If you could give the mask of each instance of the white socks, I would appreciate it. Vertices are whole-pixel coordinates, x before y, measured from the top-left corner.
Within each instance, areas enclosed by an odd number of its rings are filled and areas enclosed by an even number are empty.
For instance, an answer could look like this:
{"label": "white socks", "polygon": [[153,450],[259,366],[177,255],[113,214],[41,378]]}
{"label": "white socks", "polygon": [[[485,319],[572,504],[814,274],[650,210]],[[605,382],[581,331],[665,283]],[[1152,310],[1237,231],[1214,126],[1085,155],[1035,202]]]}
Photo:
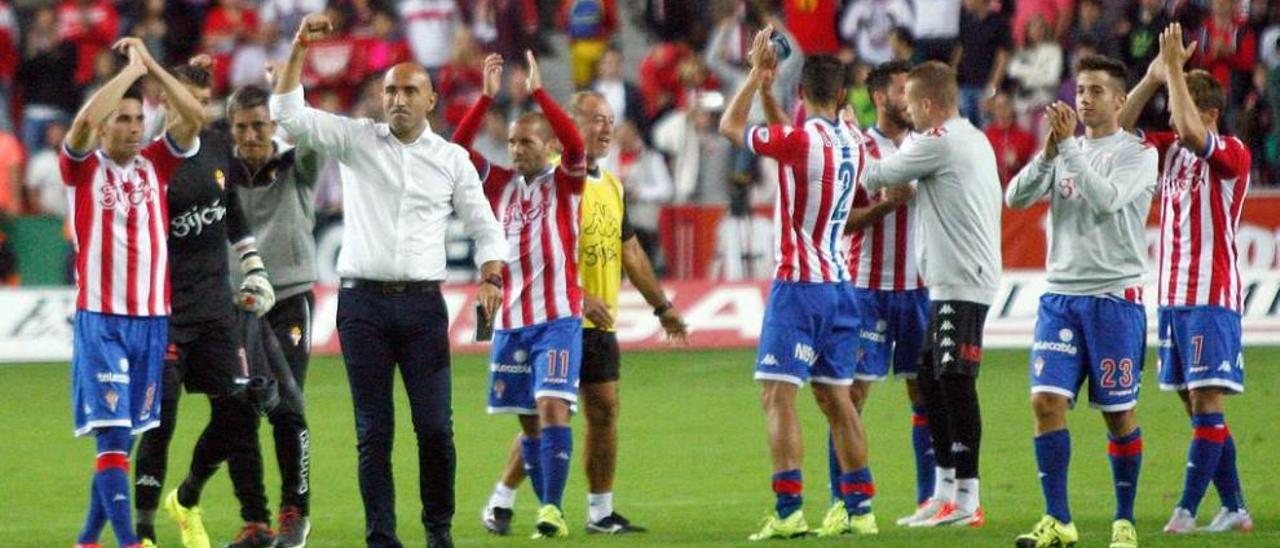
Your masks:
{"label": "white socks", "polygon": [[498,507],[508,509],[514,508],[517,491],[506,487],[503,483],[498,482],[495,487],[487,505],[491,508]]}
{"label": "white socks", "polygon": [[594,523],[604,519],[613,513],[613,495],[611,491],[606,493],[598,494],[588,493],[588,499],[589,521]]}
{"label": "white socks", "polygon": [[956,481],[956,491],[955,504],[957,509],[971,514],[976,512],[979,506],[979,482],[978,478],[970,478],[968,479],[961,479]]}
{"label": "white socks", "polygon": [[957,489],[956,491],[955,468],[949,468],[935,467],[935,485],[933,497],[937,501],[945,503],[950,502],[955,502]]}

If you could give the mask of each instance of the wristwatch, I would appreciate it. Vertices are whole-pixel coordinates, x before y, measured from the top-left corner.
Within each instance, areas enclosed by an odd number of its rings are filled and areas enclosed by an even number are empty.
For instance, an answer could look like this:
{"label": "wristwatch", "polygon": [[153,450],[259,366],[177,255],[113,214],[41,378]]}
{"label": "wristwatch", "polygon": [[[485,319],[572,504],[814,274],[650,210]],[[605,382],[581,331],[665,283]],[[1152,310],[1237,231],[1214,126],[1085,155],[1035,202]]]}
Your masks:
{"label": "wristwatch", "polygon": [[658,307],[655,308],[653,313],[655,317],[659,317],[663,315],[667,311],[673,308],[673,304],[668,300]]}
{"label": "wristwatch", "polygon": [[501,290],[503,287],[503,279],[500,275],[496,274],[490,274],[483,279],[483,282],[493,285]]}

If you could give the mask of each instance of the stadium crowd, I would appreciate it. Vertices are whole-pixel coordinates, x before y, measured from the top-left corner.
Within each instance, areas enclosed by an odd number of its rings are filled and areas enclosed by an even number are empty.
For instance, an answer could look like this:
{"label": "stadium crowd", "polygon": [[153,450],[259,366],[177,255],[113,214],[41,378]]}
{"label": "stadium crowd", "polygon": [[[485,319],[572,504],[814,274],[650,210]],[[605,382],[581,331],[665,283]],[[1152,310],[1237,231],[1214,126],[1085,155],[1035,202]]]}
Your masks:
{"label": "stadium crowd", "polygon": [[[337,33],[310,48],[303,77],[312,104],[328,111],[380,119],[378,78],[388,66],[414,60],[429,69],[441,98],[430,124],[447,136],[481,92],[483,57],[492,51],[514,60],[531,48],[572,75],[572,88],[591,88],[605,94],[620,120],[608,165],[626,185],[634,226],[651,255],[662,261],[657,235],[660,209],[673,204],[728,206],[730,215],[740,219],[773,201],[773,175],[715,132],[721,111],[745,76],[750,35],[768,23],[783,30],[796,52],[782,68],[774,89],[788,110],[800,113],[796,92],[801,54],[832,53],[846,62],[853,85],[846,101],[863,129],[872,126],[876,115],[864,82],[870,68],[889,59],[946,61],[958,70],[963,114],[986,132],[997,154],[1002,182],[1007,182],[1032,156],[1048,133],[1043,108],[1057,99],[1072,103],[1075,90],[1069,73],[1074,59],[1095,51],[1127,62],[1135,82],[1158,51],[1156,34],[1171,21],[1179,21],[1200,44],[1189,66],[1209,70],[1229,91],[1223,132],[1238,135],[1253,150],[1254,185],[1280,186],[1280,4],[1266,0],[717,0],[704,3],[675,0],[139,0],[0,1],[0,100],[10,108],[0,110],[0,227],[5,215],[66,215],[67,203],[55,156],[75,109],[124,62],[109,49],[120,36],[139,36],[162,64],[174,66],[201,52],[214,57],[215,97],[246,84],[265,83],[268,68],[287,57],[291,32],[306,13],[324,11],[337,26]],[[509,165],[504,133],[510,119],[535,107],[532,97],[515,90],[499,96],[474,147],[498,165]],[[328,162],[317,197],[320,211],[340,212],[341,193],[336,162]],[[1167,127],[1166,100],[1156,96],[1144,113],[1141,127]],[[161,111],[158,83],[147,81],[146,115],[153,119]],[[641,26],[645,37],[625,43],[623,26]],[[513,83],[526,76],[516,65],[507,73]],[[558,32],[568,36],[568,48],[556,48]]]}

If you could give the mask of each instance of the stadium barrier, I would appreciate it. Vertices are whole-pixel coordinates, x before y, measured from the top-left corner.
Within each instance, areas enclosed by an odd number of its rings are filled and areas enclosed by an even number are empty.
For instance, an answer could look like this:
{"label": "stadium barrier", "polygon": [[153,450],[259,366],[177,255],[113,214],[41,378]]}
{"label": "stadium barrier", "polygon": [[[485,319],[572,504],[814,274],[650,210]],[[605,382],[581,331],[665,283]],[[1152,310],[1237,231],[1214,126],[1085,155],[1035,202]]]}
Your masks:
{"label": "stadium barrier", "polygon": [[[676,281],[665,284],[668,294],[691,327],[690,348],[752,348],[757,344],[769,289],[769,281],[728,282]],[[71,289],[23,289],[0,291],[0,354],[0,362],[67,361],[71,356],[72,333],[69,319],[75,306]],[[986,326],[985,339],[987,347],[1026,347],[1031,344],[1036,308],[1047,282],[1043,271],[1009,271],[1004,276]],[[1243,328],[1245,343],[1253,345],[1280,344],[1280,271],[1268,269],[1244,271],[1245,305]],[[667,347],[660,324],[637,290],[624,284],[616,325],[621,346],[628,349],[659,349]],[[450,333],[455,353],[487,352],[488,343],[474,344],[474,284],[448,284],[443,290],[449,313]],[[337,292],[333,286],[318,287],[313,343],[316,354],[332,354],[340,352],[336,327]],[[1155,300],[1148,300],[1150,341],[1154,342]],[[1152,279],[1148,281],[1146,295],[1155,295]]]}

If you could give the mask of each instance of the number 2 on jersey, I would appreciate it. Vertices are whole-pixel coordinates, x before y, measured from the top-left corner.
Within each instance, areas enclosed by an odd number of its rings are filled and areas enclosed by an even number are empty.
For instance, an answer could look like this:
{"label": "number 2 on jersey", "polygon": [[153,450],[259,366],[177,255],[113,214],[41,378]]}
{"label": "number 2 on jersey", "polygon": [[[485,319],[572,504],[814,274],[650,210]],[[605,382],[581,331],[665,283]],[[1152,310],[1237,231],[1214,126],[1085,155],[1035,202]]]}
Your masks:
{"label": "number 2 on jersey", "polygon": [[[842,225],[838,222],[847,220],[852,207],[852,202],[849,197],[854,188],[855,169],[851,161],[846,159],[841,161],[836,180],[839,196],[836,202],[836,208],[833,212],[830,219],[832,232],[829,241],[834,242],[839,241],[841,235]],[[846,148],[846,157],[848,152]]]}

